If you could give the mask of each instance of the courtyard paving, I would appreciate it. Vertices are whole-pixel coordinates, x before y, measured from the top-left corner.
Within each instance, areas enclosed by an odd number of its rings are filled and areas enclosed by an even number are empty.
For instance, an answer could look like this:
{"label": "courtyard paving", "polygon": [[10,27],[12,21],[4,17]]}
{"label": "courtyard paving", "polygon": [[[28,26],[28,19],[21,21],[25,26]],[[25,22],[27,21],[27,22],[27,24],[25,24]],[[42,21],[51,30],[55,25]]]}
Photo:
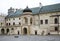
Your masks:
{"label": "courtyard paving", "polygon": [[1,35],[0,37],[0,41],[60,41],[60,36],[58,35],[54,35],[46,36],[34,35],[13,35],[9,36]]}

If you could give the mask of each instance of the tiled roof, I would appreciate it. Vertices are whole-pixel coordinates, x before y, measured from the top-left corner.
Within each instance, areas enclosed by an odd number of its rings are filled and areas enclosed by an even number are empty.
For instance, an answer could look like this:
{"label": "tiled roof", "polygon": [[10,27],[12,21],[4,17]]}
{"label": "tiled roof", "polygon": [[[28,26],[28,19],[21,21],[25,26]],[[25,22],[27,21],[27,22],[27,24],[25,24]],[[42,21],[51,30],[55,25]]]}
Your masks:
{"label": "tiled roof", "polygon": [[[49,5],[45,6],[42,6],[42,8],[37,7],[33,8],[29,8],[32,10],[32,14],[45,13],[52,12],[56,12],[60,11],[60,3],[58,4]],[[15,17],[22,15],[23,15],[23,10],[18,9],[15,13],[11,14],[8,14],[6,17],[6,18]]]}
{"label": "tiled roof", "polygon": [[52,12],[56,12],[60,11],[60,4],[53,4],[55,5],[51,5],[43,6],[40,12],[41,13],[45,13]]}

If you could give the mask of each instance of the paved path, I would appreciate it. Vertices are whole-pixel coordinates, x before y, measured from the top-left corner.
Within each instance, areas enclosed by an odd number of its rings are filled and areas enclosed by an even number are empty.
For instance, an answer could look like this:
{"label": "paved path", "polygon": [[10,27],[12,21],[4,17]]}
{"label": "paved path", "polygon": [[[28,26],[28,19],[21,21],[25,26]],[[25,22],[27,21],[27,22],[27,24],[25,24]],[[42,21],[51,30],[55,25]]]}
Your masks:
{"label": "paved path", "polygon": [[28,35],[23,35],[15,36],[11,35],[13,36],[0,36],[0,41],[60,41],[60,36],[52,36],[54,35],[50,36],[42,36],[36,35],[38,36],[32,35],[28,36],[30,35],[26,36]]}

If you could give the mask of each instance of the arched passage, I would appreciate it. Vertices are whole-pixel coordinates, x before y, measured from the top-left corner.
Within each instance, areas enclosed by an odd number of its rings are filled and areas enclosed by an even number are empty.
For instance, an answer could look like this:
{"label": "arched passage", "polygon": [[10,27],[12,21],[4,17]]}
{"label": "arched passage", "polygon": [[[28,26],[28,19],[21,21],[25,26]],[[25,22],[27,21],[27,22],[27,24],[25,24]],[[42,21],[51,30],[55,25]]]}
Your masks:
{"label": "arched passage", "polygon": [[7,34],[9,31],[9,29],[6,29]]}
{"label": "arched passage", "polygon": [[27,28],[25,28],[23,30],[25,36],[27,33]]}
{"label": "arched passage", "polygon": [[3,29],[1,29],[1,34],[6,34],[4,32],[6,31]]}
{"label": "arched passage", "polygon": [[28,19],[25,17],[24,16],[25,24],[29,23],[28,22]]}

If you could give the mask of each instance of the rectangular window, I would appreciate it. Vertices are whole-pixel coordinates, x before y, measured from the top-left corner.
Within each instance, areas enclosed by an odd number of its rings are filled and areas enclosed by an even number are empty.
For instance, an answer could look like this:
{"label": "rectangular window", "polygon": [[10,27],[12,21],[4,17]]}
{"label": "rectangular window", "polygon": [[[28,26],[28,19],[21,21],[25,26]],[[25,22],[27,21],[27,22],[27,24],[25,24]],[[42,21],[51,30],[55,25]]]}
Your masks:
{"label": "rectangular window", "polygon": [[48,19],[46,19],[45,22],[45,24],[48,24]]}
{"label": "rectangular window", "polygon": [[40,20],[40,24],[43,24],[43,20]]}

